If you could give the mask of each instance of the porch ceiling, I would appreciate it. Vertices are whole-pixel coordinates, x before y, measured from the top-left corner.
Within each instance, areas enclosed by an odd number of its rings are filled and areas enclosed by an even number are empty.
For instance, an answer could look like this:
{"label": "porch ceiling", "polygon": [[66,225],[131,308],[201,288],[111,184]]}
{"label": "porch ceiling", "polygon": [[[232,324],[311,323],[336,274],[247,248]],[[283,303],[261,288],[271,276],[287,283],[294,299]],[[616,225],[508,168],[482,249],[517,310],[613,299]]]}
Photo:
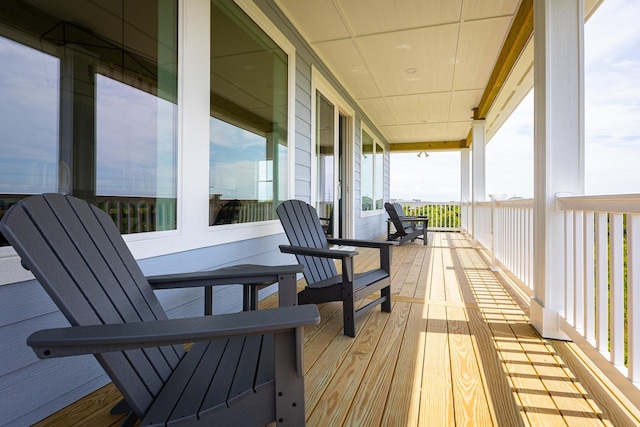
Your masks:
{"label": "porch ceiling", "polygon": [[[274,0],[390,143],[392,151],[411,151],[457,149],[470,144],[468,137],[474,109],[478,108],[476,117],[486,119],[487,141],[493,136],[533,86],[532,0],[318,0]],[[586,0],[585,15],[589,17],[601,0]]]}

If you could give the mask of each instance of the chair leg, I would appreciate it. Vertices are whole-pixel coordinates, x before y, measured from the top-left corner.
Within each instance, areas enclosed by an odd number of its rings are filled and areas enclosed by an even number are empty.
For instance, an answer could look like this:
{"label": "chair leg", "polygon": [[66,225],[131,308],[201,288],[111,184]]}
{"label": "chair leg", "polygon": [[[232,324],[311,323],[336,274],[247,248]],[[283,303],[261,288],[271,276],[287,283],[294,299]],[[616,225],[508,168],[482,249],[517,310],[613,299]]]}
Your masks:
{"label": "chair leg", "polygon": [[355,315],[355,303],[353,299],[353,294],[343,300],[343,322],[344,334],[353,338],[355,338],[356,334]]}
{"label": "chair leg", "polygon": [[304,334],[301,327],[297,331],[274,333],[275,357],[276,363],[275,370],[276,392],[276,426],[305,426],[305,405],[303,355],[303,348]]}
{"label": "chair leg", "polygon": [[388,286],[382,289],[381,290],[381,295],[382,297],[386,297],[386,299],[381,305],[381,310],[384,312],[391,312],[391,290],[390,286]]}
{"label": "chair leg", "polygon": [[250,297],[251,301],[250,306],[251,306],[251,310],[257,310],[258,308],[258,293],[259,289],[258,286],[252,286],[251,289]]}
{"label": "chair leg", "polygon": [[251,306],[251,297],[252,287],[249,285],[245,284],[244,286],[243,284],[243,311],[249,311],[253,309]]}
{"label": "chair leg", "polygon": [[256,284],[243,284],[243,311],[252,311],[258,309],[258,303],[259,289],[263,288],[265,285],[260,283]]}

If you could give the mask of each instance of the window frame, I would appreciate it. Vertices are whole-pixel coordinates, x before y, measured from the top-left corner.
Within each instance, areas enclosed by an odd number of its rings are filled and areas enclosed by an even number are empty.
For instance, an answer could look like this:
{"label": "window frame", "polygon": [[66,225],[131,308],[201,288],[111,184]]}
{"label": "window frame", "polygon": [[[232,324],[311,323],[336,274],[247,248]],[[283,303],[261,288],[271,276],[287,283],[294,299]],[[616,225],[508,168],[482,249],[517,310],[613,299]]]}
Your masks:
{"label": "window frame", "polygon": [[[144,258],[273,235],[284,232],[278,219],[266,221],[215,226],[209,226],[209,123],[210,109],[208,96],[202,97],[203,87],[209,94],[209,64],[202,66],[201,57],[210,57],[210,0],[189,0],[188,8],[185,1],[179,1],[178,25],[179,47],[178,100],[178,116],[179,127],[178,150],[178,226],[169,241],[170,250],[158,248],[158,236],[124,236],[135,257]],[[296,52],[295,47],[252,0],[233,0],[288,56],[288,109],[287,138],[289,150],[288,173],[288,198],[293,196],[295,178],[295,147],[294,143],[295,129],[295,98]],[[190,41],[194,42],[187,50],[184,46]],[[206,30],[206,41],[202,38]],[[201,65],[194,70],[195,63]],[[192,113],[198,106],[197,113]]]}
{"label": "window frame", "polygon": [[335,117],[341,114],[348,120],[344,154],[345,175],[346,190],[341,196],[349,202],[343,204],[343,214],[346,221],[343,225],[343,235],[349,238],[355,237],[355,219],[356,211],[354,191],[355,185],[355,171],[356,153],[355,149],[356,125],[356,114],[355,110],[326,78],[316,66],[312,64],[311,71],[311,152],[311,204],[315,206],[317,199],[317,181],[318,177],[316,152],[317,136],[317,125],[316,121],[317,113],[317,92],[321,93],[323,97],[333,104]]}
{"label": "window frame", "polygon": [[[296,118],[291,114],[292,110],[291,106],[295,99],[291,93],[294,90],[291,84],[292,72],[291,65],[292,53],[287,51],[282,45],[288,43],[288,41],[280,40],[267,31],[268,24],[261,25],[258,19],[251,13],[256,11],[252,9],[253,3],[235,0],[233,0],[255,24],[282,52],[286,57],[286,71],[283,67],[278,73],[276,78],[280,79],[285,76],[287,80],[287,108],[285,144],[281,145],[278,143],[273,149],[280,152],[286,150],[286,158],[278,158],[277,162],[273,162],[272,176],[270,189],[273,193],[273,197],[269,201],[272,205],[271,211],[272,219],[261,219],[253,221],[237,222],[224,224],[219,224],[211,223],[210,227],[214,227],[218,228],[223,227],[234,229],[235,226],[242,223],[255,225],[266,222],[274,221],[279,224],[275,211],[276,208],[279,203],[290,198],[293,191],[295,181],[293,164],[291,161],[292,149],[292,143],[295,136],[291,134],[291,129],[290,122]],[[234,131],[264,139],[267,148],[271,145],[269,135],[270,131],[262,127],[260,123],[253,123],[250,121],[245,121],[240,115],[235,115],[233,111],[226,111],[212,107],[211,112],[211,116],[212,122],[220,122],[216,126],[224,127],[229,126],[229,130],[233,129]],[[216,207],[211,209],[214,212],[232,199],[244,199],[236,194],[232,190],[228,191],[224,191],[220,189],[218,183],[214,183],[210,182],[210,186],[217,189],[216,195],[223,196],[215,203]],[[211,167],[210,175],[215,181],[222,176],[226,177],[230,175],[240,177],[235,171],[229,174],[220,175]],[[250,188],[236,187],[235,190],[241,191],[245,190],[260,191],[256,188],[260,185],[260,179],[256,176],[255,188]],[[212,144],[215,145],[219,140],[220,135],[212,130],[209,137]],[[259,167],[257,163],[270,160],[267,153],[265,157],[255,161],[255,166]],[[236,161],[230,159],[238,159],[235,156],[239,147],[233,150],[233,157],[226,157],[230,161]],[[248,195],[247,203],[259,202],[259,197],[254,200]],[[281,174],[286,173],[286,179],[280,180]],[[209,152],[209,159],[213,162],[212,152]],[[241,30],[244,26],[242,24],[236,27]],[[276,92],[272,92],[272,96],[279,96]],[[272,131],[276,136],[279,131]],[[225,9],[223,0],[221,8]],[[213,221],[213,214],[211,213],[211,221]],[[271,30],[277,31],[274,26]],[[258,32],[250,29],[249,32]],[[270,49],[265,49],[265,54]],[[277,163],[277,170],[274,166]],[[278,121],[278,125],[283,124]],[[271,107],[275,109],[276,105]],[[247,34],[246,28],[244,33]],[[273,160],[277,157],[274,155]],[[215,194],[211,193],[210,197]],[[273,187],[277,184],[277,188]]]}
{"label": "window frame", "polygon": [[[1,246],[0,251],[0,264],[7,273],[0,280],[0,285],[33,279],[33,275],[21,267],[19,260],[15,251],[11,246]],[[30,34],[7,26],[0,31],[3,37],[8,37],[16,42],[29,48],[37,50],[56,58],[61,58],[57,47],[46,40],[36,39]],[[179,235],[178,222],[175,229],[126,234],[121,235],[126,242],[139,240],[164,238],[168,236]],[[181,15],[184,10],[183,0],[177,0],[175,4],[176,10],[177,39],[178,57],[178,73],[180,73],[183,48],[180,44],[181,30],[185,27],[180,25]],[[176,150],[174,154],[176,158],[176,179],[175,184],[177,189],[180,178],[178,174],[180,169],[178,163],[180,150],[179,117],[175,125],[175,138]],[[91,69],[93,74],[92,78],[96,79],[100,76],[110,77],[101,71],[101,65]],[[176,103],[176,113],[180,114],[179,96]],[[178,87],[182,77],[178,74],[177,83]],[[176,198],[181,197],[176,189]],[[163,253],[172,253],[176,251],[163,251]],[[97,109],[93,111],[97,118]],[[177,206],[175,215],[179,215]]]}
{"label": "window frame", "polygon": [[[373,144],[373,165],[372,169],[373,173],[372,179],[373,185],[373,201],[374,207],[376,199],[381,198],[383,202],[382,207],[378,209],[362,210],[362,166],[360,169],[360,196],[358,200],[361,218],[372,216],[377,216],[384,212],[385,190],[385,182],[384,175],[387,149],[386,149],[385,145],[368,126],[363,123],[362,122],[360,130],[360,160],[362,159],[363,151],[363,133],[367,133],[372,140]],[[382,180],[381,197],[377,197],[375,176],[378,165],[377,164],[378,154],[381,154],[383,175]],[[378,153],[378,147],[382,147],[382,153]]]}
{"label": "window frame", "polygon": [[[209,64],[203,66],[201,57],[209,57],[210,43],[210,0],[179,0],[178,5],[178,113],[177,170],[177,228],[172,230],[122,235],[136,259],[155,257],[185,251],[278,234],[284,232],[278,220],[213,227],[209,226],[208,188],[209,184],[209,98],[201,95],[209,92]],[[296,48],[252,0],[233,0],[255,23],[273,39],[288,56],[288,119],[287,128],[289,153],[288,164],[288,197],[293,197],[295,180],[295,102]],[[12,247],[0,247],[0,263],[5,271],[14,271],[1,279],[0,284],[31,279],[31,275],[20,267],[17,255]]]}

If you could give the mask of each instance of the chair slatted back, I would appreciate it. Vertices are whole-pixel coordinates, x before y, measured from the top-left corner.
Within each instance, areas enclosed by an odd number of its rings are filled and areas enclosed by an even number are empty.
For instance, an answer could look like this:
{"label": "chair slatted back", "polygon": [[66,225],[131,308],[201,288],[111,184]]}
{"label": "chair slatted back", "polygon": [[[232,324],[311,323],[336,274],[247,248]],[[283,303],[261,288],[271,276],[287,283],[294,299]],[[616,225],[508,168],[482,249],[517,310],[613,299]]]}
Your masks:
{"label": "chair slatted back", "polygon": [[[393,203],[393,206],[398,217],[399,218],[405,217],[406,215],[400,203]],[[407,227],[411,227],[413,226],[411,222],[407,221],[402,221],[402,223],[405,228]]]}
{"label": "chair slatted back", "polygon": [[[109,215],[84,201],[73,197],[56,194],[47,194],[24,199],[9,210],[0,221],[0,230],[65,316],[72,326],[134,322],[168,318]],[[101,354],[95,356],[122,392],[131,407],[139,416],[145,413],[148,407],[184,354],[182,346],[163,347]]]}
{"label": "chair slatted back", "polygon": [[396,203],[392,204],[388,202],[385,203],[385,208],[393,224],[396,229],[396,232],[400,233],[404,233],[405,229],[412,226],[409,222],[403,221],[400,218],[404,216],[401,205]]}
{"label": "chair slatted back", "polygon": [[[287,200],[280,204],[276,210],[287,237],[291,245],[309,248],[329,249],[328,243],[315,208],[308,204],[299,200]],[[310,287],[315,283],[337,276],[337,270],[332,259],[296,255],[299,264],[304,265],[304,277]]]}

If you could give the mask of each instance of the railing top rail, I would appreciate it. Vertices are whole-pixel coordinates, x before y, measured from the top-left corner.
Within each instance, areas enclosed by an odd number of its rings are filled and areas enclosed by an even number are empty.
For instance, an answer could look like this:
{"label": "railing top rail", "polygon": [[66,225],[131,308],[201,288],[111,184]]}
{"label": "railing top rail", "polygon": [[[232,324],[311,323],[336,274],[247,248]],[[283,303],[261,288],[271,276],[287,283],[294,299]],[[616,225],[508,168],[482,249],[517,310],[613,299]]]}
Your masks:
{"label": "railing top rail", "polygon": [[396,200],[396,202],[402,204],[400,205],[415,206],[437,205],[460,205],[460,201],[441,202],[421,201],[408,201]]}
{"label": "railing top rail", "polygon": [[519,198],[517,199],[496,200],[496,205],[500,207],[521,207],[532,208],[534,204],[534,198]]}
{"label": "railing top rail", "polygon": [[628,194],[596,195],[581,196],[565,195],[560,195],[556,198],[558,209],[563,210],[586,211],[598,212],[619,213],[640,214],[640,194],[636,193]]}

